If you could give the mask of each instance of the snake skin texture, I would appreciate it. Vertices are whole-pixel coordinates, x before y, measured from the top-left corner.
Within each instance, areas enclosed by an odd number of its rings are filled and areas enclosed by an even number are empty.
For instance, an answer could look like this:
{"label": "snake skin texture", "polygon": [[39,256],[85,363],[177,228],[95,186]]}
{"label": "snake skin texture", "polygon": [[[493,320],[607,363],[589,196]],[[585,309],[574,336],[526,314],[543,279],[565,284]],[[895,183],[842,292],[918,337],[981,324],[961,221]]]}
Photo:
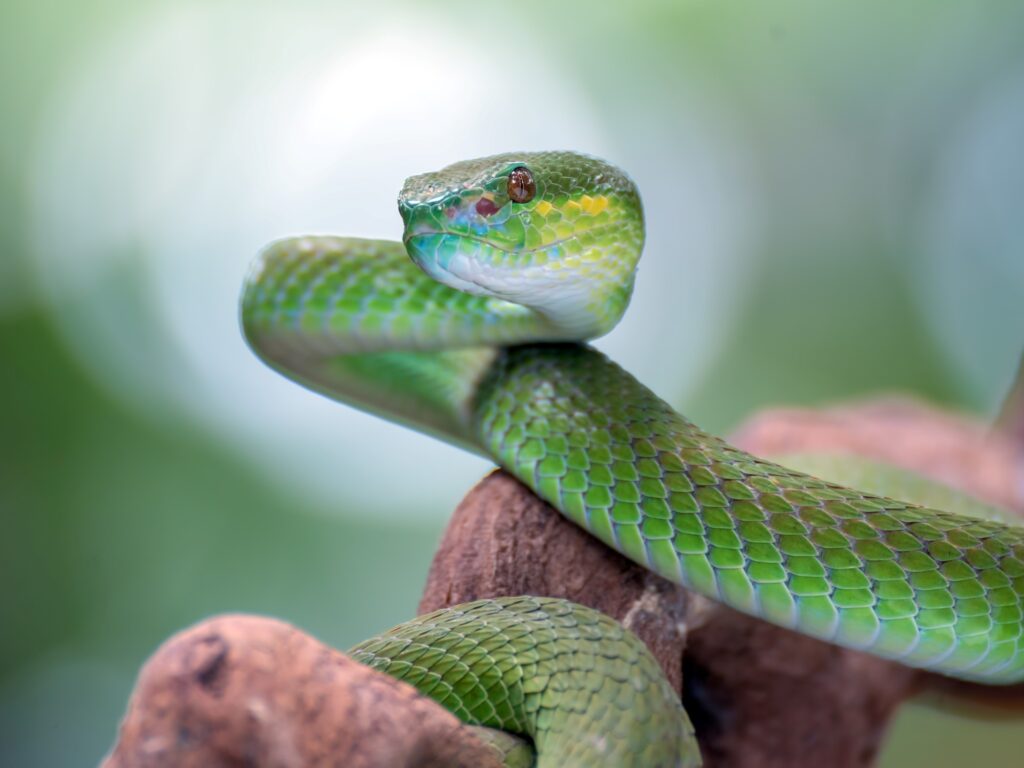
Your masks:
{"label": "snake skin texture", "polygon": [[652,655],[637,637],[603,614],[568,601],[553,598],[516,597],[470,603],[422,616],[354,647],[350,652],[354,659],[410,683],[467,722],[531,736],[538,752],[537,768],[606,765],[657,768],[700,764],[691,728],[678,699]]}
{"label": "snake skin texture", "polygon": [[829,641],[971,680],[1017,680],[1024,676],[1021,596],[1024,591],[1024,531],[993,521],[922,508],[835,485],[751,456],[698,429],[599,352],[577,344],[507,349],[481,387],[478,409],[481,438],[498,461],[569,518],[633,560],[668,578],[736,609]]}

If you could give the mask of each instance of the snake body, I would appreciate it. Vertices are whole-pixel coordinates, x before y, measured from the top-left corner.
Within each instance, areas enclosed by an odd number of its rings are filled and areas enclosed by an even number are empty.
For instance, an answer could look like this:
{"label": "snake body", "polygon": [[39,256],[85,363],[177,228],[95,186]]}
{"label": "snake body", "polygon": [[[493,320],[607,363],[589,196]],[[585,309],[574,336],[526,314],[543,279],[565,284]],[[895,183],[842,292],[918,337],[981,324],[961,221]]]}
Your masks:
{"label": "snake body", "polygon": [[563,766],[625,765],[664,766],[697,764],[698,756],[690,727],[676,695],[653,656],[635,635],[602,613],[561,599],[526,597],[477,601],[420,617],[353,648],[351,657],[413,684],[466,721],[531,737],[542,765]]}
{"label": "snake body", "polygon": [[[570,519],[625,555],[676,583],[749,614],[824,640],[960,678],[1002,685],[1024,680],[1024,530],[1002,522],[928,508],[845,487],[754,457],[699,429],[585,341],[610,331],[627,307],[643,242],[643,215],[638,191],[623,171],[575,152],[513,153],[466,162],[407,180],[398,202],[405,227],[402,244],[321,236],[274,242],[260,255],[246,283],[241,308],[244,333],[252,347],[271,367],[315,390],[424,431],[493,459]],[[529,734],[537,744],[539,764],[592,765],[594,754],[575,762],[564,741],[604,733],[620,744],[598,720],[584,717],[567,732],[563,716],[480,719],[496,705],[463,706],[446,694],[441,698],[467,718]],[[572,710],[585,700],[587,712],[604,706],[543,674],[541,699]],[[670,758],[613,758],[614,765],[696,765],[695,753],[672,739]],[[385,659],[383,640],[366,656],[392,673],[421,667]],[[659,696],[639,683],[634,680],[631,707],[643,709]],[[452,615],[464,638],[473,638],[464,617],[497,609],[490,603]],[[532,611],[549,607],[557,617],[580,616],[564,604],[529,603]],[[690,733],[683,712],[674,701],[667,716],[676,718],[676,734]],[[612,673],[601,661],[593,670],[558,678],[566,681]],[[533,659],[539,642],[522,633],[515,642]],[[627,654],[629,668],[647,665],[641,648]],[[433,616],[430,635],[444,619]]]}

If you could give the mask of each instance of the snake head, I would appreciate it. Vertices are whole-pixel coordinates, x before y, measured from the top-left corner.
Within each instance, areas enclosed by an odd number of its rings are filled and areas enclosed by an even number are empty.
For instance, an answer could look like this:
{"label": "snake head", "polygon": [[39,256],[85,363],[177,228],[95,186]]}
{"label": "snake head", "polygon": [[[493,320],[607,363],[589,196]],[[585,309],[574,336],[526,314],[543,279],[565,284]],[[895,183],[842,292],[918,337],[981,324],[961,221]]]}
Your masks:
{"label": "snake head", "polygon": [[550,321],[553,331],[566,339],[585,339],[603,335],[617,323],[628,303],[643,242],[643,212],[637,188],[625,173],[601,160],[571,152],[507,153],[454,164],[436,172],[413,176],[406,181],[398,201],[405,228],[403,240],[413,261],[435,280],[467,293],[489,296],[534,309]]}

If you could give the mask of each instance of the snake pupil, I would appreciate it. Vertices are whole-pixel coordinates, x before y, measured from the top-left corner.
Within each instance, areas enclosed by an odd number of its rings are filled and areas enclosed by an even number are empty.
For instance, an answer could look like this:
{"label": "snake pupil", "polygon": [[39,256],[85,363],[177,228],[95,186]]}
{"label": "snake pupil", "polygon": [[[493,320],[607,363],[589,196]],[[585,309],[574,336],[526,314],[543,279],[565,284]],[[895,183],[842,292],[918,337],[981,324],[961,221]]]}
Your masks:
{"label": "snake pupil", "polygon": [[533,199],[536,193],[536,185],[532,174],[526,167],[520,166],[515,168],[509,173],[507,187],[508,195],[511,200],[516,203],[526,203]]}

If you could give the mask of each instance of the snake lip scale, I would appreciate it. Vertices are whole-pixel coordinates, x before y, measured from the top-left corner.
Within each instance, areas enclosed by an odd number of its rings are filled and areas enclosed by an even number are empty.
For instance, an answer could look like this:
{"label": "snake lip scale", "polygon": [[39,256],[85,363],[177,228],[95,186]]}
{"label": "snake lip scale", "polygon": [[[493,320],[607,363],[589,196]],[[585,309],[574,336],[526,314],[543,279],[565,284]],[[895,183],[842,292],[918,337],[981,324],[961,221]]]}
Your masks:
{"label": "snake lip scale", "polygon": [[[995,685],[1024,681],[1024,529],[999,521],[982,503],[969,503],[957,514],[915,504],[892,483],[863,492],[751,456],[695,426],[586,342],[613,329],[628,305],[644,240],[643,210],[636,186],[624,172],[598,159],[571,152],[518,152],[466,161],[408,179],[398,201],[405,229],[401,242],[320,236],[280,240],[266,247],[245,282],[241,304],[242,330],[253,351],[273,369],[320,393],[409,426],[490,458],[570,519],[636,563],[737,610],[808,635],[944,674]],[[539,766],[675,766],[700,764],[688,717],[642,642],[606,616],[559,599],[516,597],[470,603],[416,619],[353,648],[353,656],[413,684],[470,723],[518,733],[532,739]]]}
{"label": "snake lip scale", "polygon": [[[444,236],[448,235],[455,236],[469,240],[474,240],[482,244],[484,244],[506,253],[511,253],[513,249],[506,247],[498,246],[480,236],[468,234],[459,234],[450,230],[440,229],[418,229],[403,236],[403,243],[408,244],[418,238],[425,238],[431,236]],[[557,246],[565,242],[571,238],[556,239],[542,247],[548,249],[553,246]],[[536,250],[541,250],[540,246],[537,248],[529,248],[519,249],[519,252],[526,253]]]}

